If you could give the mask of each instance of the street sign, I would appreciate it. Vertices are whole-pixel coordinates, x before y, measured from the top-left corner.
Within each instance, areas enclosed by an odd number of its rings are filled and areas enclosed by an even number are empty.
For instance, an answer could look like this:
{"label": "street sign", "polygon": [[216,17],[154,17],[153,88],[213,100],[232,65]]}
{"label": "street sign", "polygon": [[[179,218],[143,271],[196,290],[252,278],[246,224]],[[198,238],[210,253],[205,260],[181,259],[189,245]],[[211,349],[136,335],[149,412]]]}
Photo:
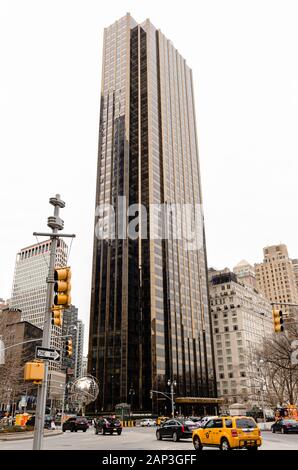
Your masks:
{"label": "street sign", "polygon": [[52,361],[56,361],[56,362],[60,361],[60,356],[61,358],[60,351],[61,350],[46,348],[40,347],[36,347],[35,357],[38,359],[43,359]]}

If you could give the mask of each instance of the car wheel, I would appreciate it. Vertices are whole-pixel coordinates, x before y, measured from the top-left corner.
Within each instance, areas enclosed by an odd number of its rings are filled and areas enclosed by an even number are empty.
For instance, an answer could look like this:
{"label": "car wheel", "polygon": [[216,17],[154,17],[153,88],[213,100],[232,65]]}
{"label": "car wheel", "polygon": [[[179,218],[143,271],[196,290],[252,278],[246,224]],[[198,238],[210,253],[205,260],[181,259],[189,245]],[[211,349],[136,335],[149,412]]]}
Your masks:
{"label": "car wheel", "polygon": [[117,430],[117,434],[120,435],[121,435],[122,431],[121,430]]}
{"label": "car wheel", "polygon": [[86,429],[83,429],[83,432],[86,432]]}
{"label": "car wheel", "polygon": [[103,427],[101,430],[101,434],[104,435],[105,435],[105,430]]}
{"label": "car wheel", "polygon": [[272,427],[272,433],[275,433],[276,432],[274,427],[273,429]]}
{"label": "car wheel", "polygon": [[193,440],[193,444],[196,451],[198,451],[202,450],[202,445],[199,437],[197,436],[195,436]]}
{"label": "car wheel", "polygon": [[110,430],[110,435],[113,435],[113,430]]}
{"label": "car wheel", "polygon": [[173,440],[174,442],[178,442],[179,440],[179,438],[177,432],[174,432],[173,435]]}
{"label": "car wheel", "polygon": [[223,438],[221,441],[220,446],[220,450],[229,450],[231,449],[228,441],[226,438]]}
{"label": "car wheel", "polygon": [[95,435],[98,435],[98,431],[99,430],[95,429]]}
{"label": "car wheel", "polygon": [[77,432],[77,429],[74,429],[75,432]]}
{"label": "car wheel", "polygon": [[72,428],[69,430],[72,432],[74,432],[74,429]]}
{"label": "car wheel", "polygon": [[258,446],[250,446],[252,447],[247,447],[248,452],[249,451],[252,451],[253,452],[258,450]]}
{"label": "car wheel", "polygon": [[287,432],[285,428],[283,426],[281,429],[281,433],[284,434],[288,433]]}
{"label": "car wheel", "polygon": [[157,430],[156,434],[157,440],[161,440],[160,441],[162,440],[162,436],[159,430],[158,432]]}

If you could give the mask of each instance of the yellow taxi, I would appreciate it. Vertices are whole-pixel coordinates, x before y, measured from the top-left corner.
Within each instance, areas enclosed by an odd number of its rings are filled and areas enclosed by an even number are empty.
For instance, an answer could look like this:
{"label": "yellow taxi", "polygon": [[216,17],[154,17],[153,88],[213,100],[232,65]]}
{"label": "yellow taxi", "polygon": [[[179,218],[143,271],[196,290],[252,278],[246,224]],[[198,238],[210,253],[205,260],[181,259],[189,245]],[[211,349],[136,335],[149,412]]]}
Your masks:
{"label": "yellow taxi", "polygon": [[245,448],[251,451],[256,451],[262,444],[262,440],[260,430],[253,418],[244,416],[220,416],[209,420],[203,428],[199,428],[193,431],[192,436],[193,443],[195,450],[199,451],[204,447],[219,447],[220,450],[228,450]]}

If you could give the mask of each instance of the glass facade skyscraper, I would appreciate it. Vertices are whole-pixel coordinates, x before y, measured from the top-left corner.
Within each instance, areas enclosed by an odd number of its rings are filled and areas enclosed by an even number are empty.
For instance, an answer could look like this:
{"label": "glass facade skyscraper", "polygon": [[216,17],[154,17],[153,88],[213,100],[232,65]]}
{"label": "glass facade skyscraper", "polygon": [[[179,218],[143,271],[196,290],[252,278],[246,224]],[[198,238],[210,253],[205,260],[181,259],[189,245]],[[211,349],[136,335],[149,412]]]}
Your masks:
{"label": "glass facade skyscraper", "polygon": [[[115,227],[121,226],[123,218],[132,204],[142,204],[146,211],[140,213],[139,237],[135,239],[119,236],[119,231],[110,239],[94,238],[88,371],[99,379],[100,393],[95,408],[99,410],[108,409],[118,403],[129,403],[132,392],[135,409],[163,412],[165,403],[157,393],[150,394],[151,390],[168,392],[167,382],[176,380],[176,397],[216,397],[216,384],[208,300],[203,215],[199,220],[201,243],[196,250],[185,249],[185,240],[173,238],[173,227],[168,227],[168,237],[147,236],[158,224],[158,217],[153,209],[154,205],[162,204],[167,208],[173,204],[201,206],[202,202],[193,92],[192,71],[169,40],[147,20],[140,25],[128,14],[104,30],[104,37],[99,142],[96,199],[96,208],[108,203],[115,208]],[[118,196],[126,197],[124,205],[118,206]]]}

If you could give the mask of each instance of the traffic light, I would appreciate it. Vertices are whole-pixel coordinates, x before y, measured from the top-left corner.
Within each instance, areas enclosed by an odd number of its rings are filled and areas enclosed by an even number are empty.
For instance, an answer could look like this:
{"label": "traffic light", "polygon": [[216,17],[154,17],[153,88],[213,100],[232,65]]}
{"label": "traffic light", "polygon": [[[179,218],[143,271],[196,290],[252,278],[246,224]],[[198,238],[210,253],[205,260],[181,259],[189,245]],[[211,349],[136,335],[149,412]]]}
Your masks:
{"label": "traffic light", "polygon": [[69,337],[66,341],[65,347],[65,351],[66,357],[71,357],[72,355],[72,339],[70,338]]}
{"label": "traffic light", "polygon": [[280,310],[272,310],[273,320],[274,327],[274,331],[277,333],[282,332],[284,331],[283,322],[283,312]]}
{"label": "traffic light", "polygon": [[63,316],[62,315],[63,313],[62,306],[54,306],[56,305],[52,306],[52,325],[60,327],[62,327]]}
{"label": "traffic light", "polygon": [[71,271],[69,267],[63,267],[61,268],[56,268],[54,272],[54,280],[56,281],[54,285],[54,290],[55,294],[54,299],[54,304],[66,307],[70,306],[71,302],[71,294],[70,296],[71,288],[71,282],[70,284],[71,276]]}

